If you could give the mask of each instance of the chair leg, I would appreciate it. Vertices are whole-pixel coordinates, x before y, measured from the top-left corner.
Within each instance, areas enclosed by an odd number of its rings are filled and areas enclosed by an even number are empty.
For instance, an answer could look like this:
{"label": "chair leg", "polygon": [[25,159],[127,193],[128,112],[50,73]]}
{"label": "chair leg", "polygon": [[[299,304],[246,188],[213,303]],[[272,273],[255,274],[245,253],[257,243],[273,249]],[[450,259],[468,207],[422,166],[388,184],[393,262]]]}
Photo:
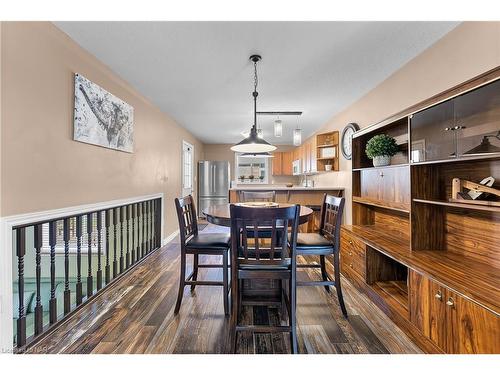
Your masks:
{"label": "chair leg", "polygon": [[[197,254],[193,254],[193,272],[192,281],[197,281],[198,271],[199,255]],[[191,291],[192,293],[195,289],[195,286],[197,286],[193,284],[192,286],[191,284]]]}
{"label": "chair leg", "polygon": [[290,304],[290,309],[289,322],[291,330],[290,335],[290,345],[292,354],[298,354],[298,343],[296,321],[296,304],[297,300],[296,293],[297,295],[296,280],[296,272],[292,268],[292,274],[290,280],[289,288]]}
{"label": "chair leg", "polygon": [[238,322],[239,300],[238,296],[239,294],[239,286],[238,288],[239,280],[236,278],[234,278],[234,272],[232,269],[231,292],[231,309],[230,326],[228,338],[228,343],[227,348],[228,346],[229,353],[236,353],[236,339],[237,341],[236,332],[236,327]]}
{"label": "chair leg", "polygon": [[283,279],[281,279],[281,319],[284,320],[287,309],[286,305],[285,296],[286,291],[285,288],[285,280]]}
{"label": "chair leg", "polygon": [[335,285],[339,302],[343,314],[346,318],[348,316],[346,308],[343,297],[341,286],[340,267],[339,257],[339,253],[338,251],[334,253],[334,265]]}
{"label": "chair leg", "polygon": [[225,315],[229,315],[229,309],[228,282],[228,253],[226,250],[223,254],[223,291],[224,313]]}
{"label": "chair leg", "polygon": [[[320,255],[320,259],[321,271],[323,281],[328,281],[328,278],[326,268],[325,257],[324,255]],[[328,285],[326,285],[324,286],[327,292],[330,292],[330,289]]]}
{"label": "chair leg", "polygon": [[181,249],[181,268],[180,273],[179,288],[177,300],[176,305],[174,310],[174,314],[178,314],[181,304],[185,285],[186,261],[186,255],[185,251]]}

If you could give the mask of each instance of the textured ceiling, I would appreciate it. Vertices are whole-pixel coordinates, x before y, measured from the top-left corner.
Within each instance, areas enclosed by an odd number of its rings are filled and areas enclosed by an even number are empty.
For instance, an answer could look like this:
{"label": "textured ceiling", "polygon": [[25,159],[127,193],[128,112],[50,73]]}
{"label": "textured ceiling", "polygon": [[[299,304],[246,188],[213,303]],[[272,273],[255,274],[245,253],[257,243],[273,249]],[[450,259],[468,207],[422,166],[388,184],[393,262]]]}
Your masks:
{"label": "textured ceiling", "polygon": [[253,69],[248,57],[255,52],[264,57],[259,65],[258,111],[288,110],[304,111],[301,117],[283,117],[284,137],[275,139],[272,133],[273,117],[259,117],[259,123],[268,141],[279,144],[291,144],[293,127],[302,127],[305,136],[310,135],[334,115],[369,91],[456,26],[457,22],[55,22],[57,26],[83,47],[103,62],[161,109],[205,143],[233,143],[242,139],[241,132],[249,129],[252,123],[252,101]]}

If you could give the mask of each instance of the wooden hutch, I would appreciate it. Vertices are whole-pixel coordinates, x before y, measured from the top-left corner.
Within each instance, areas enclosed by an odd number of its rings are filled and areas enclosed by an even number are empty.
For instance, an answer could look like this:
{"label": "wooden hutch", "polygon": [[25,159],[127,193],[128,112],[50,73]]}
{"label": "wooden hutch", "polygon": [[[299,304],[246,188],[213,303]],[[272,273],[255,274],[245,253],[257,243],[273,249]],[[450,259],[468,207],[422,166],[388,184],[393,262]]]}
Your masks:
{"label": "wooden hutch", "polygon": [[[500,353],[500,199],[492,194],[480,202],[452,197],[452,180],[457,179],[478,183],[489,175],[496,179],[493,188],[500,189],[500,142],[497,137],[500,130],[500,67],[414,106],[386,120],[357,132],[353,137],[352,204],[353,225],[344,225],[341,237],[341,268],[343,275],[368,296],[426,352],[463,353]],[[389,166],[375,168],[365,154],[366,143],[372,136],[383,133],[395,137],[401,150],[393,157]]]}

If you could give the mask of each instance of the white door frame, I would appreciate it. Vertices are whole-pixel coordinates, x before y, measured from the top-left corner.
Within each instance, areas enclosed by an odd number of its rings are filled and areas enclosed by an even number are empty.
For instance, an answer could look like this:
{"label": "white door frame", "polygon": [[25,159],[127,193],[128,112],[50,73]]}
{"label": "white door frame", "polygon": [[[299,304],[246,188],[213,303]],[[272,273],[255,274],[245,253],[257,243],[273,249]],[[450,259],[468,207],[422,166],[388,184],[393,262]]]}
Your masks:
{"label": "white door frame", "polygon": [[[195,150],[194,145],[184,140],[182,142],[181,169],[181,196],[185,196],[189,194],[194,195],[195,191],[195,177],[194,173],[195,171],[194,160]],[[184,167],[185,163],[184,158],[185,153],[184,152],[185,147],[190,148],[191,150],[191,187],[189,192],[187,193],[184,191],[189,190],[184,187]]]}

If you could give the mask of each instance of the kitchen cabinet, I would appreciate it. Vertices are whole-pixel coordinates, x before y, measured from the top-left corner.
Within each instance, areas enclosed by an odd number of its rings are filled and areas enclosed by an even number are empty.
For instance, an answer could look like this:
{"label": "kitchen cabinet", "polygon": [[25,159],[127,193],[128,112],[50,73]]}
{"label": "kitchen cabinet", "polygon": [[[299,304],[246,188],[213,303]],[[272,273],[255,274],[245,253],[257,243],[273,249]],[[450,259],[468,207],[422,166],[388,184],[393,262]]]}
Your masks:
{"label": "kitchen cabinet", "polygon": [[273,152],[272,169],[272,176],[290,176],[294,173],[292,173],[293,151],[287,152]]}
{"label": "kitchen cabinet", "polygon": [[479,305],[414,271],[410,270],[409,282],[410,286],[410,320],[418,328],[422,334],[431,340],[446,353],[468,354],[477,353],[500,353],[500,317]]}
{"label": "kitchen cabinet", "polygon": [[282,158],[283,160],[282,154],[284,153],[280,152],[275,152],[273,153],[272,164],[272,175],[275,176],[281,175],[283,174],[282,163]]}
{"label": "kitchen cabinet", "polygon": [[286,176],[289,176],[293,175],[293,171],[292,167],[293,161],[293,153],[294,152],[291,151],[287,152],[283,152],[282,155],[282,174]]}

